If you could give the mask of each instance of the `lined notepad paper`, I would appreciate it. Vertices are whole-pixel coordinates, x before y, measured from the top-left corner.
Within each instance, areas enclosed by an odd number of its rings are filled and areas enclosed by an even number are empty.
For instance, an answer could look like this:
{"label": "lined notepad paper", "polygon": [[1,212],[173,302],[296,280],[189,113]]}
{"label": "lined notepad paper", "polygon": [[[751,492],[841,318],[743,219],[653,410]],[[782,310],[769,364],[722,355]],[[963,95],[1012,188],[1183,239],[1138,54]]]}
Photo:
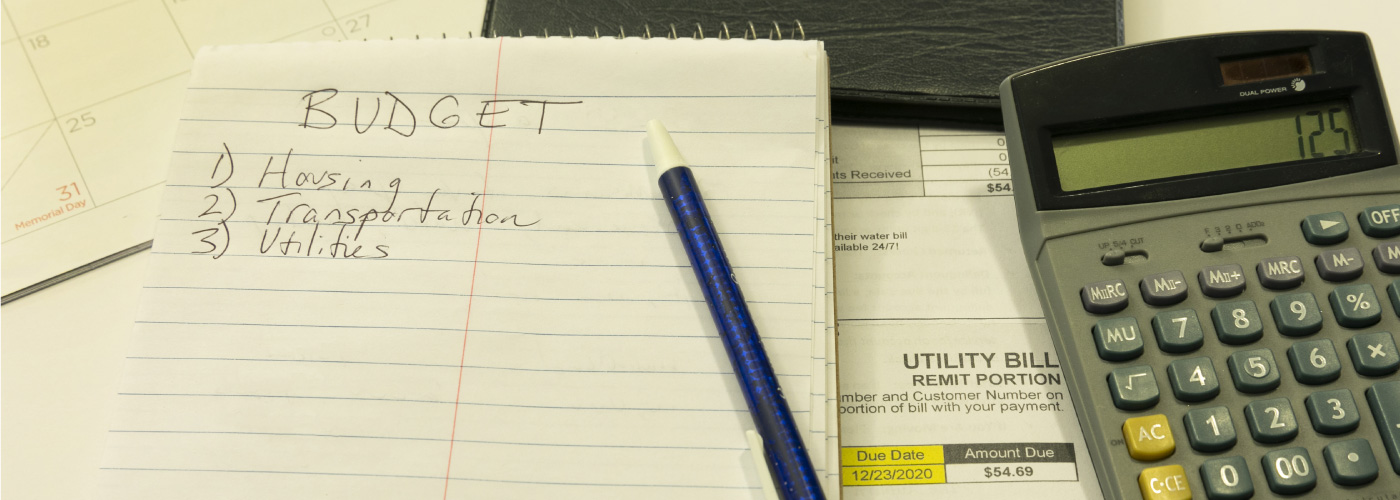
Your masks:
{"label": "lined notepad paper", "polygon": [[819,468],[826,463],[827,322],[825,57],[819,42],[554,38],[337,43],[226,47],[204,50],[196,61],[172,158],[149,277],[108,443],[101,488],[110,499],[246,498],[755,498],[761,494],[743,434],[752,421],[644,156],[644,123],[660,118],[691,161],[793,410],[810,434],[809,448]]}

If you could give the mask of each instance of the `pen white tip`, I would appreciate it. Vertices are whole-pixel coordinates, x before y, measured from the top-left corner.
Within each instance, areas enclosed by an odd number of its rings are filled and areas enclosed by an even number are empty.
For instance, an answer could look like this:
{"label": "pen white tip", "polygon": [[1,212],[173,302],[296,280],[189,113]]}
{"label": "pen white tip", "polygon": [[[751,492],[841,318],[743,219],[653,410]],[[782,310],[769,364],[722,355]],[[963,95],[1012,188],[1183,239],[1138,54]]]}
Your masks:
{"label": "pen white tip", "polygon": [[658,120],[652,119],[647,124],[647,134],[649,146],[654,163],[657,169],[656,174],[677,166],[685,166],[686,163],[664,125]]}

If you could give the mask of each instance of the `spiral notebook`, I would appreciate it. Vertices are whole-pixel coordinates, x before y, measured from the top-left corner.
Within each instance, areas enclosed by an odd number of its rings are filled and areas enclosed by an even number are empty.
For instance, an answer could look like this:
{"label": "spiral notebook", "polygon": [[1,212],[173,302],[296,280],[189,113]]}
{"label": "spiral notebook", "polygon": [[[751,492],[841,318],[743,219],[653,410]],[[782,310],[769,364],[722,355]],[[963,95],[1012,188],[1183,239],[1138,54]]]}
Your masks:
{"label": "spiral notebook", "polygon": [[761,495],[743,432],[753,424],[644,156],[645,122],[664,120],[695,170],[779,376],[818,468],[840,470],[827,462],[827,388],[826,61],[820,42],[496,38],[233,46],[205,49],[196,60],[174,146],[148,278],[108,440],[99,490],[112,499],[259,498],[755,498]]}

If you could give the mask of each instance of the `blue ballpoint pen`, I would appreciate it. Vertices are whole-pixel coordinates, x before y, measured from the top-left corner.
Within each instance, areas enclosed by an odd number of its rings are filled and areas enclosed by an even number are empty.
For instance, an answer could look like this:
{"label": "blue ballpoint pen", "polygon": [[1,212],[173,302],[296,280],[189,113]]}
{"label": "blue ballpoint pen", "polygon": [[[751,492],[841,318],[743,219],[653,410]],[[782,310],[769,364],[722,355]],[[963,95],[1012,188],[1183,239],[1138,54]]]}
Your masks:
{"label": "blue ballpoint pen", "polygon": [[648,140],[655,163],[661,172],[658,182],[718,329],[760,436],[774,483],[783,499],[825,499],[819,479],[808,455],[758,334],[693,177],[666,129],[658,120],[647,123]]}

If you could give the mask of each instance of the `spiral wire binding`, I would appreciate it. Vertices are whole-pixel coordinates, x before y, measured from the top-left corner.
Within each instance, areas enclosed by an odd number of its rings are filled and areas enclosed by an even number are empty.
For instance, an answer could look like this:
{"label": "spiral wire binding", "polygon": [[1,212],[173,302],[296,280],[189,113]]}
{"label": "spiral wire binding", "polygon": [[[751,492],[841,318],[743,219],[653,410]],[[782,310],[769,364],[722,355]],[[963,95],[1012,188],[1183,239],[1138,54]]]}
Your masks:
{"label": "spiral wire binding", "polygon": [[[771,21],[771,28],[767,29],[766,38],[770,40],[806,40],[805,28],[799,20],[794,20],[792,28],[785,36],[781,23],[775,21]],[[747,21],[742,34],[737,38],[747,40],[757,40],[764,36],[752,21]],[[598,39],[606,37],[618,39],[624,39],[628,37],[625,26],[619,25],[616,35],[603,35],[599,26],[593,26],[593,33],[589,38]],[[718,30],[716,30],[715,37],[724,40],[735,39],[727,22],[721,22]],[[703,25],[697,22],[688,37],[699,40],[707,39]],[[668,23],[665,38],[670,39],[678,39],[683,36],[675,23]],[[645,39],[659,38],[652,31],[650,24],[645,23],[641,33],[635,37]],[[550,38],[551,36],[547,28],[541,28],[539,38]],[[573,27],[569,27],[567,38],[576,38]],[[515,36],[521,38],[526,37],[522,29],[518,29]],[[493,29],[490,34],[491,39],[501,36]],[[563,35],[553,35],[557,37],[563,37]],[[469,32],[468,38],[472,37]]]}
{"label": "spiral wire binding", "polygon": [[[768,40],[782,40],[787,39],[806,40],[805,30],[800,20],[793,20],[793,26],[788,35],[784,35],[781,25],[776,21],[772,21],[766,36]],[[740,38],[746,40],[756,40],[760,38],[759,29],[749,20]],[[721,22],[715,36],[723,40],[729,40],[734,38],[726,22]],[[705,30],[702,24],[697,22],[689,36],[694,39],[701,40],[706,39]],[[675,23],[669,23],[665,38],[674,40],[682,37]],[[649,23],[643,25],[643,32],[637,38],[648,39],[655,38]],[[611,38],[622,39],[627,38],[625,26],[619,25],[617,35],[607,35]],[[603,38],[600,28],[595,26],[591,38],[596,39]],[[540,38],[551,38],[547,28],[542,28]],[[569,26],[567,38],[576,38],[574,29]],[[526,36],[522,29],[518,29],[515,37],[522,38]],[[500,36],[493,28],[488,38],[496,38]],[[474,38],[475,34],[468,31],[465,38]],[[442,33],[441,38],[445,39],[450,38],[447,33]],[[422,39],[421,35],[414,35],[414,39]],[[391,35],[387,40],[395,40]],[[564,35],[554,35],[559,38]],[[369,41],[367,37],[362,41]]]}

